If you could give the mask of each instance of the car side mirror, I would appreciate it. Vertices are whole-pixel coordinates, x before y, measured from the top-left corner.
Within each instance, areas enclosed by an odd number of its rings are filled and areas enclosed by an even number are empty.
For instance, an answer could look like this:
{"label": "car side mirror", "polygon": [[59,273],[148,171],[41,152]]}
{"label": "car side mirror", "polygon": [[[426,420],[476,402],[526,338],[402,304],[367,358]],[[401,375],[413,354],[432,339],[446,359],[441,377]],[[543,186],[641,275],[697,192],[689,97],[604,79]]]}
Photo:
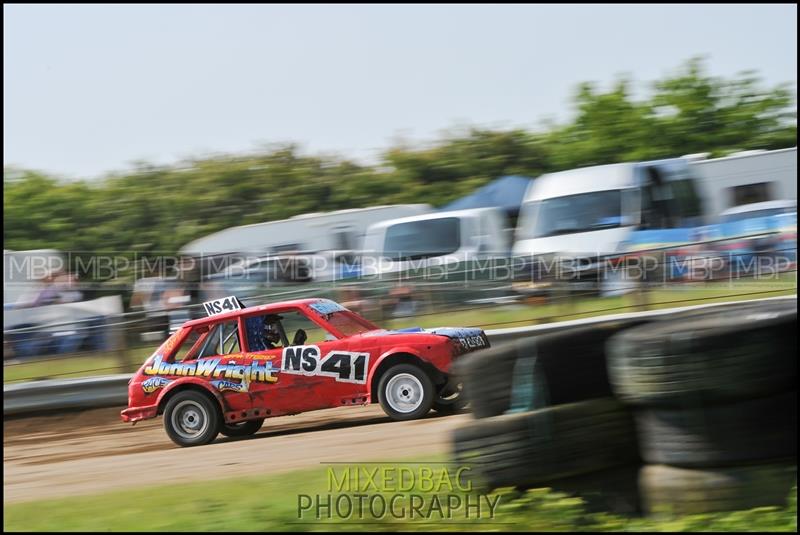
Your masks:
{"label": "car side mirror", "polygon": [[298,329],[294,336],[292,345],[302,345],[307,340],[307,336],[306,332],[302,329]]}

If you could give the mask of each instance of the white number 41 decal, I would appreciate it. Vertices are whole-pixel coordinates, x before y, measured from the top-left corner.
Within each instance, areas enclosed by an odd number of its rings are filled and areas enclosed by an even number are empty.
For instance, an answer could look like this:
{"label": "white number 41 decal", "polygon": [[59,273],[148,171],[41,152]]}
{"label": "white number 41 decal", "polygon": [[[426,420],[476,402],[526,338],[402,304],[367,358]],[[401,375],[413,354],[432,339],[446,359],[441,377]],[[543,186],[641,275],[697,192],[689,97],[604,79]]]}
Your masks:
{"label": "white number 41 decal", "polygon": [[366,382],[369,354],[334,350],[328,353],[324,358],[320,358],[320,351],[318,346],[297,346],[284,348],[282,355],[281,371],[285,373],[312,376],[317,375],[331,377],[340,382],[346,382],[362,384]]}

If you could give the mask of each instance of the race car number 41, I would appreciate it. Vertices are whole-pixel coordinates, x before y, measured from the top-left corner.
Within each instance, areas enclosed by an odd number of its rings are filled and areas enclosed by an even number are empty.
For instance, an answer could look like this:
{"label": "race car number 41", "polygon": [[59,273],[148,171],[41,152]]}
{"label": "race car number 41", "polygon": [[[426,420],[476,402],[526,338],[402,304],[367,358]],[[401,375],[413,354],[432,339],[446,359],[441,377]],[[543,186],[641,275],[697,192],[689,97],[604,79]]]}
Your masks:
{"label": "race car number 41", "polygon": [[238,298],[232,296],[202,303],[208,316],[217,315],[223,313],[241,309],[242,305]]}

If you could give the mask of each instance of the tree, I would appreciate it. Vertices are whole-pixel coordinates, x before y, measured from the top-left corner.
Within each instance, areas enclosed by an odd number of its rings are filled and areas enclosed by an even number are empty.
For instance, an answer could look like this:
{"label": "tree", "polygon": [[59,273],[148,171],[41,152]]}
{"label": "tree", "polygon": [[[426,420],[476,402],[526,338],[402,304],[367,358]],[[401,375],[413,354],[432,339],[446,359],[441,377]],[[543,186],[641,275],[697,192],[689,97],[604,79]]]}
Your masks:
{"label": "tree", "polygon": [[761,88],[759,78],[751,71],[742,73],[736,79],[726,80],[707,74],[703,58],[690,59],[677,74],[656,82],[651,106],[655,120],[655,129],[663,144],[675,154],[710,152],[716,154],[733,149],[773,149],[796,145],[796,112],[791,109],[794,99],[788,84],[769,89]]}
{"label": "tree", "polygon": [[503,175],[518,174],[534,177],[547,172],[600,164],[672,157],[700,151],[721,155],[733,150],[796,147],[796,116],[793,93],[787,85],[764,89],[755,73],[744,73],[730,80],[709,76],[702,58],[692,58],[675,73],[653,83],[653,94],[643,101],[633,101],[630,89],[632,81],[622,77],[605,93],[589,82],[578,85],[574,98],[575,118],[566,125],[552,125],[540,133],[518,129],[501,131],[473,128],[450,133],[431,147],[415,149],[398,145],[386,152],[377,166],[362,166],[342,158],[302,155],[295,144],[274,145],[252,154],[207,156],[171,166],[156,166],[141,162],[133,171],[109,176],[100,182],[62,181],[38,172],[4,168],[4,243],[10,249],[56,248],[66,251],[173,254],[192,239],[232,226],[287,218],[304,213],[396,203],[428,203],[439,207]]}

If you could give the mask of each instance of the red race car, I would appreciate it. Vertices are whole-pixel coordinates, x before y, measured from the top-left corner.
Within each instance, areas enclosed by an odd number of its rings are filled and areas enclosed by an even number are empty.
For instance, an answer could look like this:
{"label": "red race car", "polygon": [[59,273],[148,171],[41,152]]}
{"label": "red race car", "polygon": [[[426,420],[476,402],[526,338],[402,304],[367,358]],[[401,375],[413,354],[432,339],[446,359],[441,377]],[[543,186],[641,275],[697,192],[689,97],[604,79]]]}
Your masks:
{"label": "red race car", "polygon": [[126,423],[163,415],[166,432],[178,446],[192,446],[210,443],[221,433],[227,436],[245,436],[257,432],[266,418],[346,405],[362,405],[378,400],[386,414],[396,421],[422,418],[431,408],[442,413],[455,412],[463,403],[458,386],[448,379],[452,361],[462,354],[490,346],[482,329],[456,328],[385,330],[328,299],[306,299],[245,308],[235,296],[204,303],[208,317],[187,322],[163,343],[130,380],[128,408],[120,414]]}

